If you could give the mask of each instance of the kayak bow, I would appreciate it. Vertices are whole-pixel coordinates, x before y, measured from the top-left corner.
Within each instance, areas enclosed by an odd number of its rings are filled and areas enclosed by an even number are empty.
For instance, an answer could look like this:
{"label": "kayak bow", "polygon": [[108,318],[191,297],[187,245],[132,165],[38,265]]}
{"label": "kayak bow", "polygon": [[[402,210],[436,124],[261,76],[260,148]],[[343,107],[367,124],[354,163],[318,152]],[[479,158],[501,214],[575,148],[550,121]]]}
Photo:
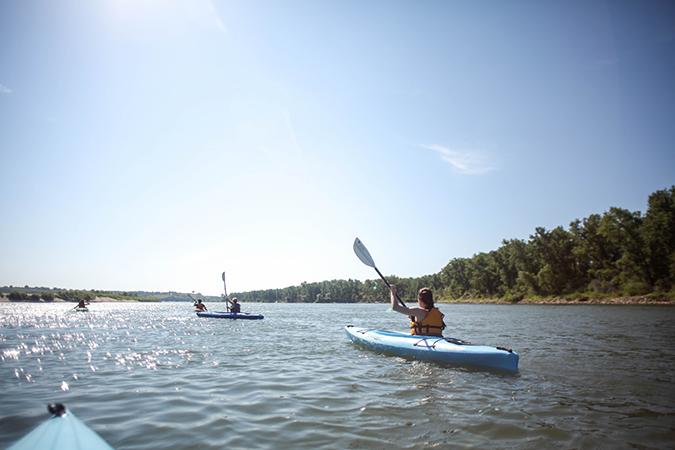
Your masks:
{"label": "kayak bow", "polygon": [[61,404],[50,404],[48,408],[53,416],[14,444],[7,450],[36,450],[40,449],[53,450],[115,450],[108,443]]}

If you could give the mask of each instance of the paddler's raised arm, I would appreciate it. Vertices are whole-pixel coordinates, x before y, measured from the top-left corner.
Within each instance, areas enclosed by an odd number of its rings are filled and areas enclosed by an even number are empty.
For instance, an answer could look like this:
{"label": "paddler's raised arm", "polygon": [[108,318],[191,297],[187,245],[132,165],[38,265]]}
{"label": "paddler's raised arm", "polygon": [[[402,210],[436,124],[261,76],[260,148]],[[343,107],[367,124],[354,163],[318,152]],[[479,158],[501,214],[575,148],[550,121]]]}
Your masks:
{"label": "paddler's raised arm", "polygon": [[417,321],[422,321],[426,317],[428,313],[424,309],[416,307],[408,308],[399,304],[396,297],[396,286],[392,284],[390,286],[391,302],[391,306],[394,311],[410,316],[414,316]]}

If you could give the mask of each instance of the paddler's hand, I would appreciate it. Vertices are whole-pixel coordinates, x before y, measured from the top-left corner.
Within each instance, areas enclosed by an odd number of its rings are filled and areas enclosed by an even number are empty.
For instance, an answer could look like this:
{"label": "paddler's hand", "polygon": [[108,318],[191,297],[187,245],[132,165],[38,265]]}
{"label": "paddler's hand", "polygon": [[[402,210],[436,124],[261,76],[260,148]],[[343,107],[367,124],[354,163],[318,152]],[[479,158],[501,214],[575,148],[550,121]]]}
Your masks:
{"label": "paddler's hand", "polygon": [[395,285],[390,285],[389,288],[390,288],[391,298],[391,306],[392,310],[403,313],[407,313],[408,310],[409,309],[402,305],[399,305],[398,299],[397,290]]}

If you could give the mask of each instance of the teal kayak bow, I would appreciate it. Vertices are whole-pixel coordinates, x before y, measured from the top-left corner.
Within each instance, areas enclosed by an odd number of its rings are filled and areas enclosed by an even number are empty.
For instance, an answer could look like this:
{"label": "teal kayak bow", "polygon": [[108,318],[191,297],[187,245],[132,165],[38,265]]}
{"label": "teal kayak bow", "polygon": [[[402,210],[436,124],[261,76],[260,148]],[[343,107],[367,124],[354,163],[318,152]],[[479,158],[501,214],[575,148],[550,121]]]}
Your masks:
{"label": "teal kayak bow", "polygon": [[50,404],[48,408],[53,416],[7,449],[9,450],[108,450],[114,450],[114,448],[61,404]]}

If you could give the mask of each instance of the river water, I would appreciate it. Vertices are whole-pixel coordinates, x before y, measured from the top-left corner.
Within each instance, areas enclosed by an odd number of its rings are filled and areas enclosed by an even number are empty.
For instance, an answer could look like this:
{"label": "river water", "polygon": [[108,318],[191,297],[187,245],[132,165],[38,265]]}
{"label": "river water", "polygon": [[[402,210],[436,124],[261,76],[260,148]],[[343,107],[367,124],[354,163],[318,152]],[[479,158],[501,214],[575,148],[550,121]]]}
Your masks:
{"label": "river water", "polygon": [[158,448],[189,449],[432,449],[459,448],[570,449],[675,448],[675,306],[532,305],[439,305],[448,325],[445,335],[485,344],[513,348],[521,357],[517,374],[496,373],[378,354],[348,341],[344,329],[345,324],[405,331],[407,318],[380,304],[244,304],[244,310],[266,315],[260,322],[197,318],[189,303],[93,303],[88,313],[74,312],[71,304],[4,304],[0,304],[0,446],[3,450],[49,417],[45,405],[60,401],[118,450]]}

